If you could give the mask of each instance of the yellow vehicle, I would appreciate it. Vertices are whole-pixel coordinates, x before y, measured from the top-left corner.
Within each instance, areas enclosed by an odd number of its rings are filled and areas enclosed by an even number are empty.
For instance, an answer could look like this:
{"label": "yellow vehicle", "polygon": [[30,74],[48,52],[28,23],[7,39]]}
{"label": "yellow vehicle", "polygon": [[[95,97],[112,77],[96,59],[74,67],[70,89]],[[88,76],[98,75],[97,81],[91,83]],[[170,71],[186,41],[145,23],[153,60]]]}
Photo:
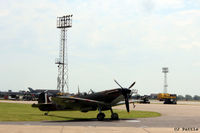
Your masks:
{"label": "yellow vehicle", "polygon": [[164,104],[177,104],[177,95],[175,94],[163,93],[159,93],[157,96],[157,100],[162,101],[164,101]]}

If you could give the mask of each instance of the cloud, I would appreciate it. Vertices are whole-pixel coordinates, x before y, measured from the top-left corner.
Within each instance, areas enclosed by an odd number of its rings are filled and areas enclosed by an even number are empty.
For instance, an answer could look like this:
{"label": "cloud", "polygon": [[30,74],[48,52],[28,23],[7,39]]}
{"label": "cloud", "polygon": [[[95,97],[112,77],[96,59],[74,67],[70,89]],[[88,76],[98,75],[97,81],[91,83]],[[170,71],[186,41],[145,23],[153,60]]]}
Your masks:
{"label": "cloud", "polygon": [[[68,30],[68,48],[71,79],[71,87],[77,86],[77,80],[87,88],[87,85],[94,86],[94,88],[99,86],[104,87],[102,83],[97,82],[103,78],[105,83],[110,87],[114,85],[105,81],[117,77],[121,77],[120,80],[127,79],[124,81],[136,78],[140,83],[137,88],[142,88],[151,87],[154,91],[162,85],[156,81],[160,79],[160,66],[169,64],[173,67],[186,66],[188,62],[199,61],[195,57],[200,56],[197,52],[199,49],[199,29],[199,18],[200,10],[197,3],[198,1],[187,2],[183,0],[127,0],[123,1],[117,0],[104,1],[100,0],[90,1],[82,1],[78,0],[72,1],[35,1],[23,1],[19,2],[11,1],[1,1],[0,7],[0,40],[1,48],[0,50],[1,60],[5,60],[0,65],[3,66],[1,72],[5,69],[9,71],[4,63],[8,62],[10,66],[21,68],[25,70],[21,79],[17,81],[18,87],[23,86],[27,72],[32,75],[30,83],[36,87],[47,85],[47,88],[55,88],[56,84],[56,77],[44,77],[55,71],[55,75],[57,75],[57,68],[54,64],[54,58],[58,57],[58,53],[60,36],[60,31],[56,27],[56,17],[68,14],[73,14],[73,27]],[[37,65],[37,70],[45,75],[39,76],[33,72],[22,63],[29,61],[29,64]],[[12,63],[12,56],[18,61]],[[155,80],[147,81],[153,75]],[[5,83],[4,88],[10,88]],[[48,81],[55,84],[48,85]],[[148,85],[142,84],[144,80]],[[4,76],[1,76],[0,79],[4,80]],[[45,85],[41,82],[45,80]],[[90,75],[87,79],[84,77]],[[187,70],[187,66],[183,68]],[[19,72],[16,76],[20,76]]]}

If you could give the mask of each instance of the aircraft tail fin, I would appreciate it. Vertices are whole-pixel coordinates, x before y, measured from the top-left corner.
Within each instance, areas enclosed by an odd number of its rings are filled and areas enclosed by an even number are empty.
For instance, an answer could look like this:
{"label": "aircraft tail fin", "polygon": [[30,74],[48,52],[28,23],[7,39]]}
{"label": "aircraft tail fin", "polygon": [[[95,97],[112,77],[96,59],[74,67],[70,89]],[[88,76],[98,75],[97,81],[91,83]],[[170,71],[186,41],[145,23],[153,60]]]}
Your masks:
{"label": "aircraft tail fin", "polygon": [[43,92],[39,95],[38,102],[39,103],[45,103],[46,104],[50,102],[49,96],[48,96],[47,92]]}
{"label": "aircraft tail fin", "polygon": [[30,87],[28,87],[29,91],[32,92],[36,92]]}

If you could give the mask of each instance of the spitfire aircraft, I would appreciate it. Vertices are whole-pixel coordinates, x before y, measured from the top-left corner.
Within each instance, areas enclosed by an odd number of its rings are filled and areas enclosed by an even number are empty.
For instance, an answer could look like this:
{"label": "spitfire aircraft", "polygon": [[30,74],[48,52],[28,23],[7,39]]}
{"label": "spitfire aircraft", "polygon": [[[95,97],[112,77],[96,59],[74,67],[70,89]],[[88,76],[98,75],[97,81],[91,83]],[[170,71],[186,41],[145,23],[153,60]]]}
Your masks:
{"label": "spitfire aircraft", "polygon": [[118,114],[113,112],[112,107],[118,105],[125,104],[127,112],[129,112],[130,111],[129,106],[129,99],[131,96],[132,92],[130,89],[134,86],[135,82],[130,85],[130,87],[126,88],[122,87],[116,80],[114,80],[119,86],[120,88],[108,90],[103,91],[95,93],[96,92],[90,91],[92,92],[87,94],[85,93],[83,94],[79,93],[75,95],[59,96],[52,97],[51,100],[48,98],[48,94],[43,92],[39,97],[38,104],[34,104],[31,106],[36,107],[37,107],[42,111],[46,111],[45,115],[48,115],[49,110],[50,111],[79,111],[83,112],[94,111],[98,109],[99,113],[98,112],[97,119],[100,121],[104,120],[105,114],[101,111],[110,110],[111,112],[111,117],[114,121],[119,119]]}

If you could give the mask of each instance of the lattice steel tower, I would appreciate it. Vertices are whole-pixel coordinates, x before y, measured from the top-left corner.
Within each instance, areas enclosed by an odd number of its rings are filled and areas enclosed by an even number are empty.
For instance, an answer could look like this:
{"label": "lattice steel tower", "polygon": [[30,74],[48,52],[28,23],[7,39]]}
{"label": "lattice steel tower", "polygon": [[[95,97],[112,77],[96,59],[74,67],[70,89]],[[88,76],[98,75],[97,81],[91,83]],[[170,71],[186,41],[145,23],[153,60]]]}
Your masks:
{"label": "lattice steel tower", "polygon": [[69,88],[68,73],[68,65],[67,48],[67,29],[71,27],[72,27],[72,15],[68,15],[61,17],[57,17],[57,28],[61,29],[60,47],[59,54],[59,58],[57,58],[55,64],[58,64],[58,70],[57,85],[57,89],[64,93],[64,91],[66,88],[68,93],[69,92]]}
{"label": "lattice steel tower", "polygon": [[167,73],[169,72],[168,67],[164,67],[163,66],[162,71],[164,74],[164,89],[163,93],[167,93],[167,86],[168,88],[167,81]]}

